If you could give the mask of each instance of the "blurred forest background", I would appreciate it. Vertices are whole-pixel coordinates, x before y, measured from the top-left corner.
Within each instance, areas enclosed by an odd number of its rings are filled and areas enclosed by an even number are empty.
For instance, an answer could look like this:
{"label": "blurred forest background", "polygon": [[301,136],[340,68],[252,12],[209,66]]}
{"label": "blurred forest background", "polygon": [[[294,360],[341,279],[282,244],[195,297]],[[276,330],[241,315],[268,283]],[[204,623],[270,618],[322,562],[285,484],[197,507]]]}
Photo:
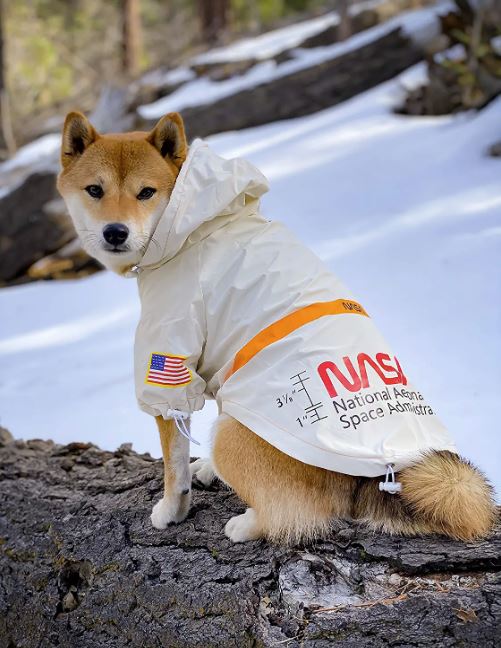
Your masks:
{"label": "blurred forest background", "polygon": [[[126,82],[136,78],[147,70],[162,67],[173,68],[189,57],[208,48],[227,43],[243,35],[253,35],[332,10],[337,11],[341,19],[337,35],[338,41],[349,37],[352,31],[349,0],[107,0],[28,0],[24,1],[0,0],[0,157],[5,157],[19,146],[44,131],[49,131],[58,125],[56,114],[60,116],[67,108],[77,104],[82,110],[92,110],[105,83]],[[490,47],[488,40],[482,41],[482,31],[487,24],[493,28],[499,18],[499,0],[474,1],[458,0],[457,6],[467,22],[475,12],[480,22],[472,31],[465,30],[464,20],[455,25],[456,37],[472,47],[479,56],[486,56]],[[389,16],[409,8],[415,8],[431,3],[424,0],[387,0],[383,2],[361,3],[369,9],[380,5],[379,13]],[[456,71],[464,77],[475,75],[475,64],[469,62],[468,69]]]}
{"label": "blurred forest background", "polygon": [[[24,143],[37,128],[30,120],[35,116],[40,120],[49,119],[54,112],[76,103],[84,110],[92,108],[104,83],[131,80],[146,70],[160,66],[174,67],[187,57],[210,46],[226,43],[242,34],[254,34],[333,9],[339,9],[346,20],[349,0],[110,0],[30,0],[26,1],[0,0],[0,54],[2,61],[0,76],[0,91],[2,95],[2,137],[0,147],[13,151],[19,142]],[[417,0],[409,4],[422,4]]]}

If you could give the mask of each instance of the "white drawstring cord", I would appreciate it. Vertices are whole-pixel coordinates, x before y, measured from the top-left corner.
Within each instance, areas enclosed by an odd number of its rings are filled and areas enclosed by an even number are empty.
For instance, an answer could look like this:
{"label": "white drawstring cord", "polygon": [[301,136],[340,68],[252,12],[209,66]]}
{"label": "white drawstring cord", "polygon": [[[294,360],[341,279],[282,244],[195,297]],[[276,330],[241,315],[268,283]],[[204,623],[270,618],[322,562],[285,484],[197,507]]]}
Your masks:
{"label": "white drawstring cord", "polygon": [[393,464],[387,464],[387,469],[385,478],[385,482],[379,482],[379,490],[382,491],[387,492],[392,495],[401,492],[401,483],[395,480],[395,474],[393,468]]}
{"label": "white drawstring cord", "polygon": [[178,431],[185,437],[195,444],[200,446],[199,442],[191,436],[190,431],[185,421],[186,418],[189,418],[190,414],[179,410],[169,409],[166,414],[167,416],[172,418],[175,422]]}

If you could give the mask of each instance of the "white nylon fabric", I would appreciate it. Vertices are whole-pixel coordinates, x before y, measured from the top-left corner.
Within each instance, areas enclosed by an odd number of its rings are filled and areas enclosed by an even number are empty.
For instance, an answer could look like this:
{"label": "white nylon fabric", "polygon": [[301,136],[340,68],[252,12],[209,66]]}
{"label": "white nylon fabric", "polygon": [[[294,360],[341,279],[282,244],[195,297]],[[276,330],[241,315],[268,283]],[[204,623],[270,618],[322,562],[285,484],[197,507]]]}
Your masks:
{"label": "white nylon fabric", "polygon": [[190,145],[188,157],[182,167],[168,205],[153,234],[154,238],[160,245],[150,243],[138,268],[152,268],[167,261],[175,255],[185,243],[188,238],[200,225],[217,217],[229,216],[238,213],[250,200],[258,198],[268,190],[268,181],[255,167],[245,160],[238,158],[227,160],[212,153],[204,141],[197,139]]}
{"label": "white nylon fabric", "polygon": [[[268,189],[266,178],[246,160],[225,160],[213,153],[206,144],[198,140],[192,145],[177,181],[170,202],[155,230],[155,245],[150,244],[139,266],[138,280],[142,311],[135,342],[136,393],[141,408],[152,415],[168,418],[171,411],[193,412],[202,408],[206,398],[216,398],[220,411],[237,419],[271,444],[300,461],[338,472],[372,477],[385,474],[389,463],[398,471],[431,449],[456,451],[452,440],[420,392],[414,386],[370,318],[353,310],[350,292],[282,224],[266,221],[258,212],[258,198]],[[228,378],[237,353],[265,328],[312,305],[331,302],[348,305],[338,314],[327,314],[301,325],[279,339],[265,345]]]}

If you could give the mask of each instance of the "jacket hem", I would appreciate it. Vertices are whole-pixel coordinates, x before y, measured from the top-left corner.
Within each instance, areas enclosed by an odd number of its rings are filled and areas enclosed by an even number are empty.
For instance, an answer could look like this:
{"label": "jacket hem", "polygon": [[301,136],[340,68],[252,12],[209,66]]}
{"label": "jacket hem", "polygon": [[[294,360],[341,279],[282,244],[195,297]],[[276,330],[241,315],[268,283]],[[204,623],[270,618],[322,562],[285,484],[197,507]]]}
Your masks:
{"label": "jacket hem", "polygon": [[[377,477],[385,474],[388,463],[393,464],[396,472],[405,468],[416,462],[427,452],[433,450],[440,451],[447,450],[454,453],[458,452],[454,445],[445,444],[434,447],[427,446],[408,452],[385,457],[359,457],[349,456],[305,443],[299,438],[281,429],[272,422],[256,413],[232,401],[222,401],[222,412],[234,418],[280,451],[303,463],[332,471],[354,476],[369,477]],[[284,433],[288,434],[284,440]]]}
{"label": "jacket hem", "polygon": [[168,413],[174,410],[178,410],[190,414],[203,408],[205,403],[205,399],[203,395],[190,399],[185,400],[187,401],[172,403],[160,403],[148,404],[138,400],[139,409],[155,417],[161,416],[163,419],[167,420],[172,418],[171,414]]}

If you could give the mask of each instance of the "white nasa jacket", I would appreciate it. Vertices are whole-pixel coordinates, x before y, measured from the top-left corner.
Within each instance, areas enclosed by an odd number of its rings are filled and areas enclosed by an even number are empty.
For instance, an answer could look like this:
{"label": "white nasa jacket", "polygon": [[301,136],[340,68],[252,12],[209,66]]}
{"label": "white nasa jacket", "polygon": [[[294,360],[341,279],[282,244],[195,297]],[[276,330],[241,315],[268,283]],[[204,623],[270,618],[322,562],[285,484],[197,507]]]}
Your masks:
{"label": "white nasa jacket", "polygon": [[203,141],[197,139],[191,146],[171,196],[137,271],[142,310],[135,341],[136,394],[141,408],[152,415],[169,418],[202,409],[206,398],[216,398],[220,411],[234,417],[272,445],[300,461],[334,471],[371,477],[384,474],[389,463],[399,470],[430,449],[456,451],[453,442],[421,394],[413,385],[366,312],[335,276],[281,224],[267,221],[260,215],[258,198],[268,190],[267,180],[254,166],[242,159],[227,160],[215,155]]}

